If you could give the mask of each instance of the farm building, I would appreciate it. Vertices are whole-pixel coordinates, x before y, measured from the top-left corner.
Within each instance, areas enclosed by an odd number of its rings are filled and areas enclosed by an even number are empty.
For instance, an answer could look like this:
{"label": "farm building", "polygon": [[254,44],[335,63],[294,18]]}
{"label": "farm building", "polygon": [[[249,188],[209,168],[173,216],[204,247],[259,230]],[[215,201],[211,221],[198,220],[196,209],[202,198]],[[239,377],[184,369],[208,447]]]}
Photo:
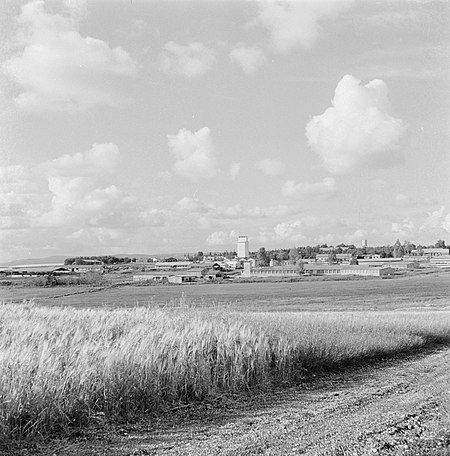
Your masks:
{"label": "farm building", "polygon": [[293,266],[277,266],[269,267],[253,268],[250,262],[244,262],[244,269],[241,275],[243,277],[288,277],[299,276],[300,271],[297,267]]}
{"label": "farm building", "polygon": [[450,255],[442,255],[440,256],[433,257],[429,259],[430,266],[433,266],[441,268],[450,268]]}
{"label": "farm building", "polygon": [[424,248],[420,250],[412,250],[411,253],[413,255],[421,255],[425,256],[429,258],[443,256],[448,256],[450,253],[450,249],[446,248]]}
{"label": "farm building", "polygon": [[379,277],[384,276],[390,275],[394,273],[394,269],[390,267],[375,268],[367,266],[354,266],[326,265],[308,264],[304,266],[303,272],[311,275],[348,275],[371,276]]}
{"label": "farm building", "polygon": [[420,263],[417,261],[397,261],[395,262],[385,263],[380,267],[391,267],[397,270],[405,270],[416,269],[420,267]]}
{"label": "farm building", "polygon": [[[339,262],[344,263],[348,263],[352,260],[353,256],[352,254],[346,254],[342,253],[344,254],[336,254],[336,260]],[[330,255],[325,253],[323,254],[317,254],[316,257],[316,261],[319,262],[328,262],[329,256]]]}
{"label": "farm building", "polygon": [[192,262],[188,261],[165,261],[161,262],[158,262],[154,263],[154,265],[155,269],[159,270],[160,269],[185,269],[189,268],[192,264]]}
{"label": "farm building", "polygon": [[187,271],[183,273],[173,272],[161,273],[157,273],[137,274],[133,275],[133,282],[148,282],[152,281],[159,282],[180,283],[184,283],[193,282],[197,280],[202,277],[201,271]]}
{"label": "farm building", "polygon": [[402,259],[400,258],[361,258],[363,259],[358,258],[357,261],[358,261],[358,265],[374,267],[380,267],[386,264],[391,263],[397,263],[402,261]]}

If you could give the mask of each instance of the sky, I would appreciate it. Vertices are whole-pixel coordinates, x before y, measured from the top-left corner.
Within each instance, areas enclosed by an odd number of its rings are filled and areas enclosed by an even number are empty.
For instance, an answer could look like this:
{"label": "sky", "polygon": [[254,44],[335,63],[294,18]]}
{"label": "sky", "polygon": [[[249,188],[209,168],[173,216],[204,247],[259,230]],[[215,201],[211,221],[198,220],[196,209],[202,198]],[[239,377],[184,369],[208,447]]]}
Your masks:
{"label": "sky", "polygon": [[450,3],[446,1],[292,0],[193,0],[2,0],[0,12],[0,262],[56,255],[83,255],[215,251],[235,249],[238,235],[248,235],[251,250],[340,243],[360,245],[366,238],[370,246],[394,244],[397,239],[427,246],[441,238],[450,243]]}

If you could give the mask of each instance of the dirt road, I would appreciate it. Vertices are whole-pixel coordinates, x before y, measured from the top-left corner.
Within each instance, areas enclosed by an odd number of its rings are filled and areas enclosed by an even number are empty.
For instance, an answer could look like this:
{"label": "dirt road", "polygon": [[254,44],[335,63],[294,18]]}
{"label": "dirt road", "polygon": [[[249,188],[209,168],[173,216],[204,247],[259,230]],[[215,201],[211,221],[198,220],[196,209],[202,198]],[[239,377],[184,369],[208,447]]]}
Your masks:
{"label": "dirt road", "polygon": [[328,376],[297,387],[256,394],[244,397],[228,397],[199,405],[182,407],[168,412],[165,417],[134,425],[92,428],[68,439],[54,441],[43,444],[29,444],[5,450],[4,454],[74,456],[200,455],[333,455],[450,455],[450,348],[439,347],[427,353],[379,363],[375,366],[369,366]]}

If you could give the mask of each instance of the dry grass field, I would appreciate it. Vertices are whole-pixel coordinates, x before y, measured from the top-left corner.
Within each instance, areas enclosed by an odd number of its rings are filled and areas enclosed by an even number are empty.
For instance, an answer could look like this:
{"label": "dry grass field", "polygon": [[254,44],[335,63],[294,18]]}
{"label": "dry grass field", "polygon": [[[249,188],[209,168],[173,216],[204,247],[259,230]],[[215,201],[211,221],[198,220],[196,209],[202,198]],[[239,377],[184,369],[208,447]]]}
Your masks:
{"label": "dry grass field", "polygon": [[229,394],[247,394],[251,391],[269,391],[275,387],[302,384],[344,368],[354,368],[438,345],[447,347],[450,342],[450,306],[448,273],[427,276],[407,277],[390,280],[320,281],[290,283],[275,283],[140,287],[131,286],[108,289],[46,289],[32,301],[17,303],[32,298],[33,289],[17,289],[17,296],[4,296],[0,311],[0,436],[4,439],[62,435],[73,429],[87,426],[134,422],[145,417],[157,420],[161,413],[192,403],[208,403]]}

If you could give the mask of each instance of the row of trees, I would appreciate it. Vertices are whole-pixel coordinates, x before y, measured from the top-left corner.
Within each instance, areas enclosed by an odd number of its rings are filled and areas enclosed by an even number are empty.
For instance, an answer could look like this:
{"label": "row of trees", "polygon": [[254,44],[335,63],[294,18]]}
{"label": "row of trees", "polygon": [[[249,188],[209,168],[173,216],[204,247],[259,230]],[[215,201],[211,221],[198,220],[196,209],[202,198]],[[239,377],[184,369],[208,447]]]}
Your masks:
{"label": "row of trees", "polygon": [[79,257],[67,258],[63,261],[65,265],[87,265],[92,264],[92,261],[99,261],[106,265],[121,264],[135,263],[137,258],[121,257],[111,256],[107,256],[83,256]]}
{"label": "row of trees", "polygon": [[[347,253],[351,254],[355,259],[361,258],[365,255],[379,254],[381,258],[400,258],[411,253],[412,250],[417,250],[420,256],[422,248],[449,248],[446,244],[445,240],[439,240],[433,245],[423,246],[414,244],[408,241],[401,243],[398,239],[393,246],[363,247],[357,247],[354,245],[339,244],[329,252],[332,261],[332,255]],[[329,249],[327,244],[318,245],[312,246],[307,246],[295,247],[288,249],[278,249],[266,250],[263,246],[256,252],[251,252],[250,256],[256,259],[259,265],[264,266],[269,265],[271,260],[276,264],[287,261],[295,264],[304,259],[314,259],[317,254],[321,253],[321,249]],[[107,256],[84,256],[71,258],[67,258],[64,262],[65,265],[77,265],[92,264],[92,260],[100,261],[106,265],[136,263],[136,258]],[[210,252],[205,256],[222,256],[229,259],[236,257],[236,251],[225,251],[223,252]],[[197,254],[187,254],[186,258],[191,261],[201,261],[205,255],[202,251],[198,251]]]}
{"label": "row of trees", "polygon": [[[408,241],[401,243],[398,239],[393,246],[363,247],[358,248],[353,245],[347,245],[341,244],[329,251],[329,263],[336,262],[336,254],[347,253],[352,255],[354,259],[361,258],[365,255],[371,255],[376,254],[383,258],[400,258],[411,253],[415,249],[420,256],[423,248],[447,248],[446,244],[444,240],[440,240],[433,245],[427,246],[416,245]],[[273,259],[275,265],[288,260],[291,264],[298,264],[303,259],[315,259],[317,254],[321,253],[321,249],[329,249],[327,243],[322,245],[299,247],[294,247],[290,249],[278,249],[266,250],[263,246],[256,252],[251,252],[250,256],[255,259],[258,265],[263,266],[268,266]]]}

